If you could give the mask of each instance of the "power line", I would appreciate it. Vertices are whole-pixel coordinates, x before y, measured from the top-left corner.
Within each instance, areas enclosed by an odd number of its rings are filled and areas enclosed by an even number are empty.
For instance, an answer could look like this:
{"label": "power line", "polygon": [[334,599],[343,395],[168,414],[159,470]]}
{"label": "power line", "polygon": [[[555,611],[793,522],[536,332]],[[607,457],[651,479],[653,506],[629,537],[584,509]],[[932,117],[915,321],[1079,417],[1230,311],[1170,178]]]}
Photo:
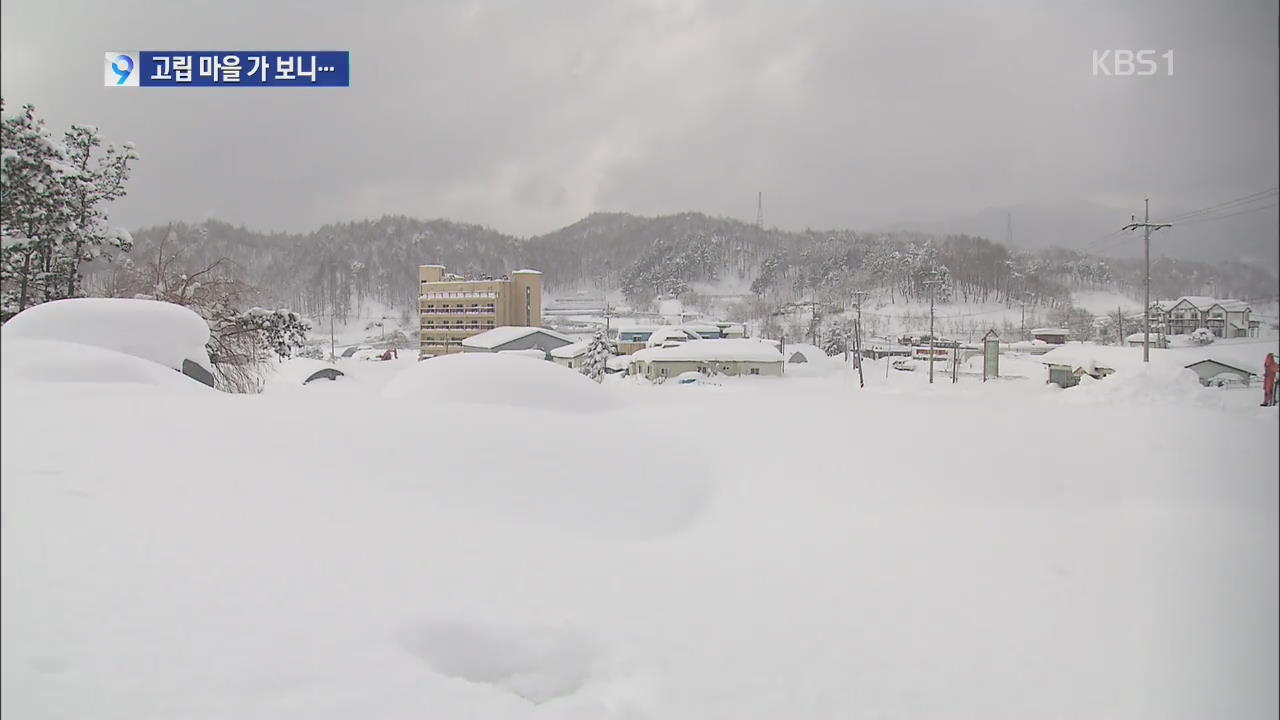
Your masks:
{"label": "power line", "polygon": [[1273,187],[1267,189],[1198,209],[1185,212],[1167,218],[1168,221],[1178,221],[1222,210],[1233,208],[1266,199],[1280,192],[1280,188]]}
{"label": "power line", "polygon": [[[1244,206],[1254,202],[1268,199],[1280,192],[1280,188],[1274,187],[1239,197],[1223,201],[1213,205],[1177,214],[1167,219],[1168,222],[1178,222],[1182,224],[1189,224],[1180,222],[1188,218],[1197,218],[1196,222],[1200,222],[1199,216],[1205,215],[1215,212]],[[1077,251],[1086,254],[1099,254],[1104,256],[1109,255],[1116,247],[1109,242],[1121,236],[1128,237],[1123,229],[1113,231],[1089,241],[1078,247]],[[1251,209],[1242,212],[1251,212],[1255,210],[1265,209],[1270,205],[1259,208]],[[1231,215],[1220,215],[1213,218],[1226,217]]]}
{"label": "power line", "polygon": [[1179,225],[1187,225],[1213,221],[1264,210],[1271,208],[1276,207],[1277,203],[1272,203],[1268,205],[1241,210],[1221,215],[1196,218],[1189,220],[1180,221]]}

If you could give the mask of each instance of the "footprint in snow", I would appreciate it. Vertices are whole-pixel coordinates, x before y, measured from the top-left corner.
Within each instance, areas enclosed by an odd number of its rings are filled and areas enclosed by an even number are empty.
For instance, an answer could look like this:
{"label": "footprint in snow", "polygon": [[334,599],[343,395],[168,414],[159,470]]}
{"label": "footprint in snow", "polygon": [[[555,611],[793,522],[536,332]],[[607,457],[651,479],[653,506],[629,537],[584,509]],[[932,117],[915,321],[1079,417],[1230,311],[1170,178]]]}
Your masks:
{"label": "footprint in snow", "polygon": [[577,630],[545,626],[503,626],[461,621],[438,621],[419,625],[401,632],[400,641],[404,648],[439,674],[494,686],[538,704],[576,693],[591,677],[600,655],[596,642]]}

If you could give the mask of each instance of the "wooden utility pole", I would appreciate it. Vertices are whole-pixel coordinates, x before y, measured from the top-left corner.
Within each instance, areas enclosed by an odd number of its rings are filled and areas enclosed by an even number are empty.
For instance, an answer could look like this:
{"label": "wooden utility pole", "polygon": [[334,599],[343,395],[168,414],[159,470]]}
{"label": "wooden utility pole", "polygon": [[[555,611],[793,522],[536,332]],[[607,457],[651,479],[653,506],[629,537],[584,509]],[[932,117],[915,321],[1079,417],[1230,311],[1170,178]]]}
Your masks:
{"label": "wooden utility pole", "polygon": [[862,357],[861,352],[861,331],[860,318],[855,321],[855,360],[857,366],[859,377],[860,389],[865,387],[862,364],[861,361]]}
{"label": "wooden utility pole", "polygon": [[862,298],[868,294],[866,291],[854,291],[853,293],[857,315],[855,325],[857,341],[856,345],[858,353],[855,357],[855,361],[858,365],[861,381],[861,306]]}
{"label": "wooden utility pole", "polygon": [[1145,269],[1144,292],[1144,326],[1143,359],[1144,363],[1149,362],[1150,337],[1150,306],[1151,302],[1150,293],[1150,236],[1152,231],[1173,226],[1168,223],[1151,224],[1149,214],[1149,198],[1144,198],[1144,220],[1141,224],[1134,221],[1124,227],[1123,230],[1133,230],[1141,227],[1144,231],[1144,251]]}
{"label": "wooden utility pole", "polygon": [[934,383],[934,362],[935,344],[934,317],[936,288],[942,281],[936,277],[936,272],[932,278],[924,282],[930,289],[930,318],[929,341],[929,354],[928,358],[929,366],[929,384]]}

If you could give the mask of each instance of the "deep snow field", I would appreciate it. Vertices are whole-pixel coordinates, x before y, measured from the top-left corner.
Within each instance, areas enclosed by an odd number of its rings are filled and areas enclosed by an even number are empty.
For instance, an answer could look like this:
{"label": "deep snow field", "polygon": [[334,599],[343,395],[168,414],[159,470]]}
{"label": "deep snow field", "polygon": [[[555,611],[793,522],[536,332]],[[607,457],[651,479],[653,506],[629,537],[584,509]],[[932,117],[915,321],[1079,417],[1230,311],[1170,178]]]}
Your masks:
{"label": "deep snow field", "polygon": [[788,369],[786,378],[725,379],[708,386],[654,386],[614,377],[600,386],[551,363],[510,356],[342,363],[346,377],[299,387],[273,384],[260,396],[229,396],[189,384],[57,382],[6,377],[3,388],[1,712],[15,718],[955,718],[1274,718],[1277,713],[1277,408],[1259,408],[1260,390],[1204,389],[1184,377],[1129,373],[1064,391],[1036,379],[950,382],[867,363],[865,390],[845,367]]}

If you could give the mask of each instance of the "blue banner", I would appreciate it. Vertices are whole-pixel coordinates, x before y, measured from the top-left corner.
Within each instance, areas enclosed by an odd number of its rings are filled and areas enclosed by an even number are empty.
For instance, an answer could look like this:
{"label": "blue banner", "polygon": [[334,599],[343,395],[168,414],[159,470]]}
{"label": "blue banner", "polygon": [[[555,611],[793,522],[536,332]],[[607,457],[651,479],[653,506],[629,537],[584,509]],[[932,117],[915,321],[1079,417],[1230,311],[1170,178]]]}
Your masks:
{"label": "blue banner", "polygon": [[107,86],[161,87],[349,87],[350,51],[168,51],[106,52],[104,79]]}

